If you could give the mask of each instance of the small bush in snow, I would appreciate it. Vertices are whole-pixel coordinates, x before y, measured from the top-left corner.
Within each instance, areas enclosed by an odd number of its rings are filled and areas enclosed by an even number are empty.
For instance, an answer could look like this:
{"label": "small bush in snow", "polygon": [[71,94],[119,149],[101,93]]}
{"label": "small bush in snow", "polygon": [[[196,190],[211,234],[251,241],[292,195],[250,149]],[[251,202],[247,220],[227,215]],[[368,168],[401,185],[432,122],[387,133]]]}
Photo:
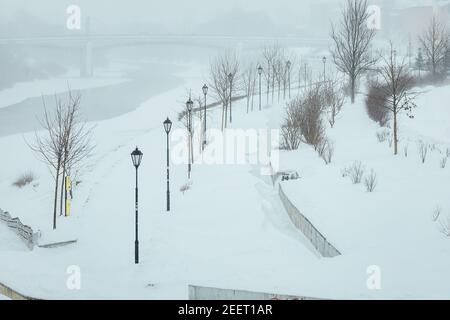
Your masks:
{"label": "small bush in snow", "polygon": [[436,222],[439,218],[441,214],[442,210],[442,207],[441,206],[437,206],[434,210],[432,214],[432,221]]}
{"label": "small bush in snow", "polygon": [[446,157],[449,158],[450,158],[450,148],[447,148],[446,151]]}
{"label": "small bush in snow", "polygon": [[325,127],[323,123],[322,118],[324,111],[324,101],[321,86],[317,85],[310,88],[300,96],[289,102],[287,106],[285,119],[281,129],[281,133],[283,141],[283,148],[290,150],[294,150],[298,148],[301,141],[313,146],[316,151],[325,134]]}
{"label": "small bush in snow", "polygon": [[449,214],[446,218],[442,218],[439,222],[439,228],[440,232],[444,234],[446,237],[450,237],[450,216]]}
{"label": "small bush in snow", "polygon": [[377,176],[374,170],[372,169],[370,174],[366,176],[364,180],[364,184],[366,188],[366,191],[371,193],[372,192],[374,191],[377,185]]}
{"label": "small bush in snow", "polygon": [[426,161],[427,156],[428,152],[428,145],[421,140],[420,140],[418,144],[419,153],[422,163],[425,163]]}
{"label": "small bush in snow", "polygon": [[185,184],[180,187],[180,192],[184,193],[183,194],[183,195],[188,191],[191,189],[192,184],[193,183],[189,182]]}
{"label": "small bush in snow", "polygon": [[446,166],[448,158],[447,157],[443,157],[440,162],[440,165],[443,170]]}
{"label": "small bush in snow", "polygon": [[349,176],[353,184],[357,184],[361,183],[364,173],[365,169],[362,163],[360,162],[355,162],[349,169]]}
{"label": "small bush in snow", "polygon": [[368,91],[366,102],[366,110],[370,118],[371,119],[376,122],[382,127],[386,126],[389,120],[390,116],[387,108],[388,102],[388,97],[386,93],[383,89],[383,86],[375,81],[370,81]]}
{"label": "small bush in snow", "polygon": [[381,130],[383,131],[379,131],[376,133],[377,141],[381,143],[386,141],[390,135],[390,132],[387,130]]}
{"label": "small bush in snow", "polygon": [[324,139],[320,144],[318,148],[318,152],[320,156],[324,161],[326,165],[331,164],[334,153],[334,143],[327,139]]}
{"label": "small bush in snow", "polygon": [[349,167],[345,167],[341,169],[341,174],[343,178],[344,178],[348,177],[350,172],[350,168]]}
{"label": "small bush in snow", "polygon": [[409,148],[408,144],[404,146],[404,156],[407,157],[408,157],[408,148]]}
{"label": "small bush in snow", "polygon": [[30,184],[36,179],[35,175],[31,172],[26,172],[16,179],[16,181],[12,185],[18,188],[22,188]]}

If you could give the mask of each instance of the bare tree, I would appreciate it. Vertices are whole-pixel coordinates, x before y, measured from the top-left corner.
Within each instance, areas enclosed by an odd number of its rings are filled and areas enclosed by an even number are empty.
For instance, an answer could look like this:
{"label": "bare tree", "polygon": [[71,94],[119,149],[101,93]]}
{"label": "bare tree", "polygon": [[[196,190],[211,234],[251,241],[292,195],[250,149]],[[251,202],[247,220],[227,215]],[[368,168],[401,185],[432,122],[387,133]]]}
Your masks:
{"label": "bare tree", "polygon": [[439,73],[445,72],[445,62],[446,54],[449,49],[449,33],[447,28],[444,22],[440,20],[439,16],[433,15],[429,25],[422,35],[419,37],[419,41],[423,49],[426,59],[434,80],[436,80]]}
{"label": "bare tree", "polygon": [[[210,87],[216,97],[222,104],[222,117],[221,126],[223,131],[227,126],[228,108],[230,100],[230,90],[233,91],[233,88],[230,88],[230,83],[233,83],[233,86],[237,85],[236,77],[238,73],[239,67],[239,63],[236,54],[232,53],[227,53],[216,58],[211,64],[210,69]],[[230,82],[229,74],[233,75],[232,76],[232,81]]]}
{"label": "bare tree", "polygon": [[70,93],[69,102],[65,104],[55,96],[55,109],[53,113],[49,113],[43,98],[44,110],[43,118],[40,122],[44,132],[43,134],[35,133],[35,141],[28,145],[51,169],[54,180],[53,219],[53,229],[56,229],[57,205],[58,201],[59,181],[60,176],[66,171],[72,169],[82,161],[92,150],[90,143],[91,130],[87,129],[85,125],[78,122],[78,116],[80,101],[80,96],[74,97]]}
{"label": "bare tree", "polygon": [[345,100],[345,97],[343,89],[339,84],[338,80],[332,79],[323,84],[322,92],[324,101],[325,111],[326,109],[328,123],[330,124],[331,128],[333,128],[336,122],[336,118],[340,113]]}
{"label": "bare tree", "polygon": [[272,85],[272,104],[273,102],[274,91],[275,83],[275,65],[280,49],[277,43],[272,46],[268,46],[263,49],[263,58],[265,62],[265,70],[264,74],[266,82],[267,103],[269,103],[269,99],[270,89]]}
{"label": "bare tree", "polygon": [[88,127],[86,123],[81,121],[80,107],[81,99],[80,94],[74,95],[69,90],[69,100],[65,108],[64,119],[65,127],[64,129],[65,133],[64,150],[62,162],[62,170],[60,206],[60,215],[63,215],[63,198],[66,174],[70,175],[73,170],[77,168],[77,166],[91,154],[93,147],[91,140],[93,127]]}
{"label": "bare tree", "polygon": [[391,42],[388,56],[382,58],[383,64],[379,69],[379,74],[381,78],[382,84],[379,88],[380,88],[383,101],[380,102],[382,106],[391,112],[393,121],[393,131],[394,153],[396,156],[398,153],[398,116],[401,112],[406,111],[409,117],[413,119],[412,109],[416,107],[414,100],[416,96],[410,91],[413,81],[413,76],[410,74],[409,69],[404,59],[400,62],[398,62],[397,55]]}
{"label": "bare tree", "polygon": [[257,76],[257,68],[254,64],[250,63],[245,70],[242,77],[242,81],[243,91],[245,92],[247,107],[247,113],[249,113],[250,109],[250,102],[252,107],[251,109],[253,112],[253,98],[256,84]]}
{"label": "bare tree", "polygon": [[359,76],[371,68],[377,62],[371,57],[370,50],[370,46],[375,34],[375,30],[368,28],[367,23],[368,19],[367,4],[367,0],[347,0],[347,4],[342,12],[342,16],[338,29],[332,24],[331,37],[333,41],[332,56],[338,70],[349,76],[351,101],[354,104],[356,91],[356,83]]}

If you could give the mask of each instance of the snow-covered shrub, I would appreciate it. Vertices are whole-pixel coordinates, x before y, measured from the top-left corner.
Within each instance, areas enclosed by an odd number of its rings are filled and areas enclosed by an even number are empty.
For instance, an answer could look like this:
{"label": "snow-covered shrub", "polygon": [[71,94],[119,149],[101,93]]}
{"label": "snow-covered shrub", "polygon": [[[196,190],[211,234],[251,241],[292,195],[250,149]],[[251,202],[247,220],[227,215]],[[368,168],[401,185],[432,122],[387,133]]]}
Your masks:
{"label": "snow-covered shrub", "polygon": [[450,237],[450,215],[446,216],[448,217],[442,218],[440,219],[439,224],[439,229],[441,233],[443,233],[446,237]]}
{"label": "snow-covered shrub", "polygon": [[443,169],[447,168],[446,167],[447,162],[448,158],[447,157],[443,157],[440,162],[440,167]]}
{"label": "snow-covered shrub", "polygon": [[286,113],[285,117],[284,122],[281,128],[281,137],[282,139],[281,148],[285,150],[296,150],[300,145],[302,138],[300,126],[301,115],[299,113],[300,109],[296,100],[292,100],[294,101],[289,102],[286,109]]}
{"label": "snow-covered shrub", "polygon": [[449,158],[450,158],[450,148],[447,148],[446,151],[446,157]]}
{"label": "snow-covered shrub", "polygon": [[427,156],[429,147],[428,148],[428,144],[424,143],[421,139],[418,143],[418,147],[420,159],[421,159],[422,163],[425,163],[426,161]]}
{"label": "snow-covered shrub", "polygon": [[366,108],[369,118],[378,123],[382,127],[386,126],[386,125],[389,120],[389,112],[386,107],[388,98],[381,84],[380,84],[375,81],[371,81],[368,85],[368,92],[366,100]]}
{"label": "snow-covered shrub", "polygon": [[341,176],[344,178],[348,177],[350,172],[350,167],[345,167],[341,169]]}
{"label": "snow-covered shrub", "polygon": [[16,181],[14,181],[12,185],[18,188],[22,188],[30,184],[37,179],[36,178],[33,172],[26,172],[17,178]]}
{"label": "snow-covered shrub", "polygon": [[349,169],[348,173],[351,180],[353,184],[357,184],[361,183],[365,170],[365,169],[362,163],[358,161],[359,162],[355,162]]}
{"label": "snow-covered shrub", "polygon": [[408,157],[408,149],[409,147],[407,143],[404,147],[404,153],[405,157]]}
{"label": "snow-covered shrub", "polygon": [[372,192],[374,191],[377,185],[377,176],[374,170],[372,169],[369,175],[366,176],[364,180],[364,184],[366,188],[366,191],[371,193]]}
{"label": "snow-covered shrub", "polygon": [[436,206],[436,207],[433,211],[431,218],[432,218],[432,221],[436,222],[439,218],[441,216],[442,208],[441,206]]}
{"label": "snow-covered shrub", "polygon": [[334,153],[334,146],[333,142],[327,139],[324,139],[320,144],[318,148],[318,152],[320,156],[324,161],[327,165],[331,163]]}
{"label": "snow-covered shrub", "polygon": [[345,100],[345,96],[343,91],[342,86],[339,85],[338,80],[329,80],[323,85],[322,92],[323,101],[327,116],[328,123],[330,124],[331,128],[333,128],[336,122],[337,117],[341,111]]}
{"label": "snow-covered shrub", "polygon": [[385,129],[377,132],[376,133],[377,141],[381,143],[386,141],[391,134],[390,133],[388,130]]}
{"label": "snow-covered shrub", "polygon": [[190,182],[186,183],[180,187],[180,192],[184,193],[183,194],[183,195],[188,191],[191,189],[192,185],[192,184],[193,183]]}
{"label": "snow-covered shrub", "polygon": [[320,85],[316,85],[306,91],[300,96],[290,102],[287,107],[285,119],[282,128],[283,148],[297,149],[300,142],[304,142],[315,147],[315,151],[324,138],[325,133],[325,129],[322,118],[324,110],[324,106],[323,97]]}

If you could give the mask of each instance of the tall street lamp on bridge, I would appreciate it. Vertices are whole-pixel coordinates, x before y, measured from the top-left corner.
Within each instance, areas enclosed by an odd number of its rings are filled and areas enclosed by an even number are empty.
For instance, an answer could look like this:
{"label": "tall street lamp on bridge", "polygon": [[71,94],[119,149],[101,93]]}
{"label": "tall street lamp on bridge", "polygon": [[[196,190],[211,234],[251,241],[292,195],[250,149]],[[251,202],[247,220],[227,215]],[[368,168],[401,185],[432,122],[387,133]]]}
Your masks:
{"label": "tall street lamp on bridge", "polygon": [[138,169],[141,163],[142,157],[143,157],[143,153],[136,147],[136,148],[131,154],[132,161],[136,171],[136,176],[135,197],[135,264],[139,264],[139,248],[138,227]]}
{"label": "tall street lamp on bridge", "polygon": [[170,184],[169,180],[170,178],[170,163],[169,144],[169,134],[171,130],[172,124],[171,120],[168,118],[163,122],[165,133],[166,131],[167,139],[166,149],[167,151],[167,212],[171,211],[170,210]]}
{"label": "tall street lamp on bridge", "polygon": [[206,138],[206,129],[207,131],[206,124],[206,119],[207,99],[208,87],[205,83],[204,85],[202,88],[202,89],[204,96],[204,122],[203,135],[203,139],[202,150],[204,150],[206,146],[207,143]]}

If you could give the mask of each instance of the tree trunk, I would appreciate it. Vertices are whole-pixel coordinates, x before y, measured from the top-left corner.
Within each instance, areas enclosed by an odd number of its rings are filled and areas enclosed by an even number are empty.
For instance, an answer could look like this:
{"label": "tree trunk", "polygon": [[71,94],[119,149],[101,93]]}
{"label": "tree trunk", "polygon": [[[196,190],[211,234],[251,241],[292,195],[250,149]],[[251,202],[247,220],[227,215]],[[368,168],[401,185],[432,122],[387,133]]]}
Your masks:
{"label": "tree trunk", "polygon": [[66,171],[63,166],[61,185],[61,189],[59,203],[59,216],[61,217],[63,214],[63,208],[64,190],[64,184],[66,176]]}
{"label": "tree trunk", "polygon": [[253,86],[252,90],[251,105],[251,109],[252,113],[254,109],[254,95],[255,97],[254,90],[255,86]]}
{"label": "tree trunk", "polygon": [[394,122],[393,126],[394,142],[394,155],[397,155],[398,153],[398,137],[397,130],[398,132],[397,117],[397,112],[394,112]]}
{"label": "tree trunk", "polygon": [[354,77],[351,77],[351,85],[350,83],[351,87],[350,89],[351,91],[351,103],[353,104],[355,103],[356,87],[355,89],[356,83],[356,81]]}
{"label": "tree trunk", "polygon": [[66,167],[66,165],[63,165],[62,174],[61,188],[60,197],[60,216],[63,216],[63,204],[65,185]]}
{"label": "tree trunk", "polygon": [[57,167],[55,177],[55,187],[54,200],[53,225],[53,230],[56,230],[56,226],[57,208],[58,192],[59,182],[60,164],[58,164]]}
{"label": "tree trunk", "polygon": [[267,66],[267,104],[269,104],[269,100],[270,84],[270,62]]}
{"label": "tree trunk", "polygon": [[247,115],[249,113],[250,103],[250,98],[251,100],[250,96],[250,92],[248,92],[247,97]]}

